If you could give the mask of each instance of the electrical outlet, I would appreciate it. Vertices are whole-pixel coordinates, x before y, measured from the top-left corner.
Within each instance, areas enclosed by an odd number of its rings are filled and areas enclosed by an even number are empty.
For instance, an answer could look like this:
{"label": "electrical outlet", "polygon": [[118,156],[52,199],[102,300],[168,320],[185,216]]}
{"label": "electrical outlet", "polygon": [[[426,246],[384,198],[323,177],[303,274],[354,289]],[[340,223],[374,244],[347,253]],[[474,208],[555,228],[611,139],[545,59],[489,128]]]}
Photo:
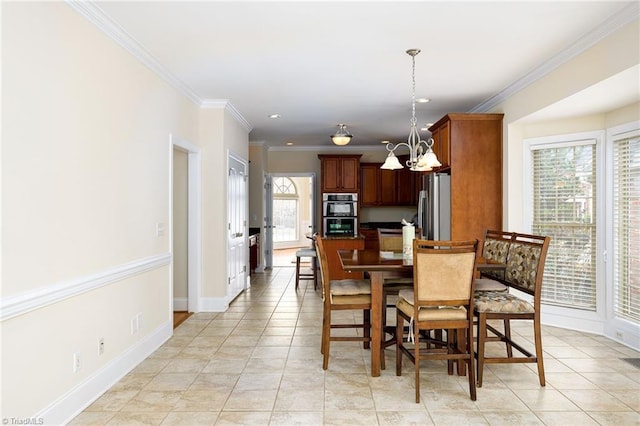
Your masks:
{"label": "electrical outlet", "polygon": [[618,330],[616,330],[615,333],[615,337],[620,340],[624,340],[624,333],[622,331]]}
{"label": "electrical outlet", "polygon": [[98,342],[99,355],[102,355],[104,352],[104,338],[100,338]]}
{"label": "electrical outlet", "polygon": [[76,373],[80,370],[81,366],[80,361],[80,354],[81,353],[77,352],[73,354],[73,372]]}

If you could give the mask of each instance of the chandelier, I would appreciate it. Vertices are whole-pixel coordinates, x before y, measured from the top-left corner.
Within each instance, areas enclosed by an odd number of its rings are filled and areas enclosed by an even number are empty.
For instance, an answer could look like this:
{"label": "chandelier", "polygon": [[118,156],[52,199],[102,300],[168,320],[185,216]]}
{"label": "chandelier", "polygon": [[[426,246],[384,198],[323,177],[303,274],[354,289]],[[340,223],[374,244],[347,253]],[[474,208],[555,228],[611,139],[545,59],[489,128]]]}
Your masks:
{"label": "chandelier", "polygon": [[407,167],[413,171],[430,171],[434,167],[442,166],[432,149],[434,141],[432,137],[427,141],[421,140],[418,132],[415,111],[415,56],[420,53],[420,49],[410,49],[405,52],[412,57],[412,116],[410,122],[410,132],[406,143],[402,142],[397,144],[389,143],[385,146],[389,153],[384,163],[381,167],[383,169],[393,170],[402,169],[403,167],[394,153],[395,150],[401,146],[406,146],[409,150],[409,158],[406,162]]}
{"label": "chandelier", "polygon": [[341,145],[339,146],[347,145],[350,141],[353,136],[346,130],[346,125],[342,124],[337,124],[338,130],[335,134],[331,135],[332,142],[336,145]]}

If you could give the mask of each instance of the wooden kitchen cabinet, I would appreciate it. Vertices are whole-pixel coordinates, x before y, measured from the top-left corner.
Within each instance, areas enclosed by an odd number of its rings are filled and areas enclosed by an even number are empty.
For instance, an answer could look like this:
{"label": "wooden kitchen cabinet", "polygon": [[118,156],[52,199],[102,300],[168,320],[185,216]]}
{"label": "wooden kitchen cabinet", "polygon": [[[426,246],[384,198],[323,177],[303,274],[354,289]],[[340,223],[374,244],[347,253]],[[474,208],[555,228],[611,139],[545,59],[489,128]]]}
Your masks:
{"label": "wooden kitchen cabinet", "polygon": [[361,155],[317,155],[321,162],[321,188],[322,192],[347,193],[356,193],[359,191],[360,167],[360,159]]}
{"label": "wooden kitchen cabinet", "polygon": [[396,199],[396,205],[407,206],[417,206],[418,197],[421,186],[421,178],[422,172],[411,171],[409,168],[405,167],[402,169],[396,171],[396,187],[395,191]]}
{"label": "wooden kitchen cabinet", "polygon": [[[388,170],[380,169],[381,163],[361,163],[360,196],[361,207],[390,206],[416,206],[421,173],[412,171],[405,167],[399,170]],[[399,160],[403,165],[407,158],[399,157]]]}
{"label": "wooden kitchen cabinet", "polygon": [[432,126],[432,137],[434,140],[434,144],[432,147],[438,159],[442,165],[438,170],[447,169],[450,165],[450,120],[441,121],[443,122],[438,127]]}
{"label": "wooden kitchen cabinet", "polygon": [[447,114],[430,128],[435,140],[434,150],[443,166],[438,170],[443,170],[445,163],[451,176],[451,240],[483,239],[485,229],[502,229],[503,192],[502,177],[502,122],[503,114],[456,114]]}
{"label": "wooden kitchen cabinet", "polygon": [[378,180],[379,170],[379,165],[376,163],[362,163],[360,168],[361,172],[361,184],[359,200],[362,207],[373,206],[377,206],[379,197],[379,184]]}

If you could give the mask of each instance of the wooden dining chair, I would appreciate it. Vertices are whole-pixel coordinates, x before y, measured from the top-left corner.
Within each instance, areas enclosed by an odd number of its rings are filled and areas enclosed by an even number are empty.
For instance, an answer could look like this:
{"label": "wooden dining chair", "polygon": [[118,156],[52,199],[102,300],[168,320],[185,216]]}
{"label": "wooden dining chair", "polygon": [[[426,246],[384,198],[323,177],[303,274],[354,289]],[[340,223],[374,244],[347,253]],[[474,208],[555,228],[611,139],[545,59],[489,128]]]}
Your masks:
{"label": "wooden dining chair", "polygon": [[[447,360],[448,373],[453,375],[453,364],[458,365],[458,373],[461,374],[461,362],[465,363],[469,381],[469,391],[471,400],[476,400],[476,390],[473,348],[473,297],[475,264],[479,241],[442,241],[414,240],[413,255],[414,284],[412,291],[401,290],[396,307],[397,315],[397,335],[402,336],[404,322],[409,323],[409,339],[398,337],[396,345],[396,375],[400,376],[402,371],[402,360],[405,355],[414,365],[415,387],[415,402],[420,403],[420,360]],[[440,328],[446,331],[442,340],[421,332]]]}
{"label": "wooden dining chair", "polygon": [[[478,387],[482,387],[483,371],[484,365],[488,363],[536,363],[541,387],[545,385],[540,317],[541,291],[546,254],[550,243],[550,237],[516,233],[511,241],[507,257],[504,278],[495,278],[495,280],[507,286],[510,291],[490,291],[476,292],[474,308],[477,319],[477,347]],[[526,348],[526,342],[517,343],[512,339],[510,323],[515,320],[523,320],[533,323],[535,354]],[[506,346],[506,356],[487,356],[485,347],[488,342],[498,342]],[[504,326],[502,331],[488,321],[500,320]],[[529,300],[512,293],[511,288],[533,299]],[[522,356],[514,356],[513,349],[517,350]]]}
{"label": "wooden dining chair", "polygon": [[[371,282],[366,279],[352,279],[330,280],[327,254],[324,248],[323,238],[318,236],[315,241],[317,254],[319,259],[323,302],[323,323],[322,328],[321,351],[323,355],[323,370],[328,368],[330,345],[331,341],[362,341],[365,348],[369,348],[371,340]],[[345,310],[361,310],[363,317],[362,323],[332,323],[332,313],[336,311],[343,311]],[[351,328],[362,330],[362,335],[345,336],[331,334],[331,329],[344,329]]]}
{"label": "wooden dining chair", "polygon": [[[413,276],[399,272],[397,273],[386,273],[383,286],[383,299],[384,305],[382,313],[383,332],[392,336],[383,342],[383,348],[395,345],[396,341],[396,326],[387,323],[387,309],[395,307],[395,303],[391,303],[390,296],[397,296],[401,290],[413,290]],[[383,252],[403,253],[403,236],[402,229],[378,228],[378,234],[379,250]],[[385,360],[383,355],[381,359],[383,369],[385,366]]]}

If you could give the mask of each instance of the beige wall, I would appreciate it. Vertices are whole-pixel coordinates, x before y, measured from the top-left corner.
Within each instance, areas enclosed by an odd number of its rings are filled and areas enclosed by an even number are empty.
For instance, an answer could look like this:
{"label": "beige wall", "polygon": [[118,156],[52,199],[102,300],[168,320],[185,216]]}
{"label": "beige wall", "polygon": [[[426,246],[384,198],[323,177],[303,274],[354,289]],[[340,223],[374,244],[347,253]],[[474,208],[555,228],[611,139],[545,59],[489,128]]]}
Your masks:
{"label": "beige wall", "polygon": [[[171,134],[202,148],[202,299],[226,300],[226,155],[230,151],[248,159],[248,129],[229,107],[201,108],[158,76],[65,2],[2,2],[2,193],[1,312],[2,354],[1,395],[2,417],[23,418],[44,414],[46,423],[59,424],[98,395],[160,345],[172,332],[171,302],[170,191]],[[80,353],[80,371],[73,373],[73,353]],[[140,313],[139,329],[132,334],[131,321]],[[103,337],[106,349],[101,356],[98,350],[98,340]],[[157,223],[164,225],[164,234],[156,235]]]}
{"label": "beige wall", "polygon": [[522,119],[542,109],[590,87],[599,82],[631,68],[640,63],[640,21],[636,20],[621,29],[524,89],[497,105],[491,112],[504,112],[504,144],[503,153],[504,197],[505,203],[503,216],[505,229],[516,231],[525,231],[523,220],[524,193],[523,166],[524,157],[523,148],[525,138],[557,134],[572,133],[599,129],[604,130],[608,127],[640,119],[640,114],[637,106],[630,105],[620,109],[599,114],[560,120],[548,120],[536,123],[525,123]]}

